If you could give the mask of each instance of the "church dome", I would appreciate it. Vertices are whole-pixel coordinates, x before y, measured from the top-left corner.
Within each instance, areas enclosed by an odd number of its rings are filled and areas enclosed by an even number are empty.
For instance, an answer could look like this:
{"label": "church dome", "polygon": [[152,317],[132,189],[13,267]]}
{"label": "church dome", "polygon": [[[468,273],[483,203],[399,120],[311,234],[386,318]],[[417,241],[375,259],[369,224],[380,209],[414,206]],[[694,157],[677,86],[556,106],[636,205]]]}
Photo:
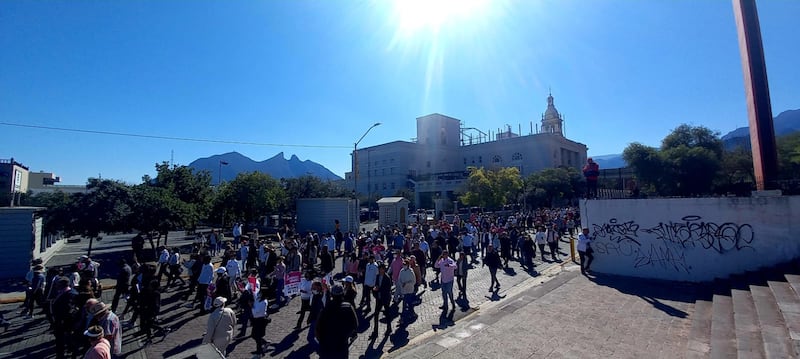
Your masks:
{"label": "church dome", "polygon": [[559,114],[556,108],[555,108],[553,99],[552,95],[549,95],[547,99],[548,106],[544,115],[545,119],[559,119]]}

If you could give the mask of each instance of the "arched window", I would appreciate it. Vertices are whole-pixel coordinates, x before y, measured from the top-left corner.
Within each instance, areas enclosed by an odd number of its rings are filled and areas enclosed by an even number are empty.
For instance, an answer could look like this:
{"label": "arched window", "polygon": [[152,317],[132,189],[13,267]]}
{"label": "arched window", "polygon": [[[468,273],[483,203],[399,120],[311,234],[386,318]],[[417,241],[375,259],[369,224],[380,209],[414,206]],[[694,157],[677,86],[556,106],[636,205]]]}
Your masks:
{"label": "arched window", "polygon": [[512,160],[515,161],[521,161],[522,159],[522,154],[518,152],[512,155]]}

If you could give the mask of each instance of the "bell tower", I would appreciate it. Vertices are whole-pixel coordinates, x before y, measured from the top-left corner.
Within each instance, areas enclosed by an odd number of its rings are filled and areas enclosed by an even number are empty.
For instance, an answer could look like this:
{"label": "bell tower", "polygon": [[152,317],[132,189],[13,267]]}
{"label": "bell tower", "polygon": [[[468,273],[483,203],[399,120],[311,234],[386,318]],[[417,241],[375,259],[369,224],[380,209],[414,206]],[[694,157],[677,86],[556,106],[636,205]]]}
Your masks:
{"label": "bell tower", "polygon": [[542,116],[541,133],[552,133],[557,134],[563,136],[563,118],[558,112],[554,105],[554,99],[551,92],[547,98],[547,107],[546,111]]}

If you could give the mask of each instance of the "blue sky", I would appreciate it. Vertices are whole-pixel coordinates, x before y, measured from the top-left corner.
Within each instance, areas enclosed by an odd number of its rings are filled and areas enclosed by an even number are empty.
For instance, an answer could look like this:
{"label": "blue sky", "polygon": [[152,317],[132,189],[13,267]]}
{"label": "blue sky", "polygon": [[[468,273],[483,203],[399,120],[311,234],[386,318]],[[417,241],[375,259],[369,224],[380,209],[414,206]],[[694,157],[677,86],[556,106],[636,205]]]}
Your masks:
{"label": "blue sky", "polygon": [[[383,122],[362,141],[360,147],[414,138],[416,117],[436,112],[460,119],[467,126],[493,131],[508,124],[527,133],[544,111],[549,87],[558,110],[566,116],[565,130],[568,138],[587,144],[590,155],[620,153],[631,141],[654,145],[681,123],[704,125],[723,134],[747,123],[740,57],[731,0],[622,1],[540,1],[430,0],[422,7],[388,1],[23,1],[0,1],[0,122],[141,134],[292,145],[335,146],[339,148],[287,147],[204,143],[72,133],[0,125],[0,158],[13,157],[33,170],[55,172],[67,184],[82,184],[92,175],[138,183],[143,174],[153,174],[155,162],[169,160],[171,150],[178,165],[200,158],[235,150],[258,161],[282,152],[319,162],[341,176],[350,169],[351,146],[373,122]],[[774,113],[800,108],[800,46],[795,25],[800,17],[800,1],[788,0],[758,1]]]}

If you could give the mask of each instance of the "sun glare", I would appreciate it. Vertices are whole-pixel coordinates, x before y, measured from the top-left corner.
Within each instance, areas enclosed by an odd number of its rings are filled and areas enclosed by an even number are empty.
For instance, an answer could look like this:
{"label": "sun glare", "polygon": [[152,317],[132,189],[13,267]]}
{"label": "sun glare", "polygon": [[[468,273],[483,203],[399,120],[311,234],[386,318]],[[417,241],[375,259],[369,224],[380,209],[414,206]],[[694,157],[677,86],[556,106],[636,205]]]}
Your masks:
{"label": "sun glare", "polygon": [[491,2],[491,0],[394,0],[393,5],[393,11],[399,32],[407,36],[420,32],[438,33],[443,27],[453,23],[465,22],[481,15]]}

